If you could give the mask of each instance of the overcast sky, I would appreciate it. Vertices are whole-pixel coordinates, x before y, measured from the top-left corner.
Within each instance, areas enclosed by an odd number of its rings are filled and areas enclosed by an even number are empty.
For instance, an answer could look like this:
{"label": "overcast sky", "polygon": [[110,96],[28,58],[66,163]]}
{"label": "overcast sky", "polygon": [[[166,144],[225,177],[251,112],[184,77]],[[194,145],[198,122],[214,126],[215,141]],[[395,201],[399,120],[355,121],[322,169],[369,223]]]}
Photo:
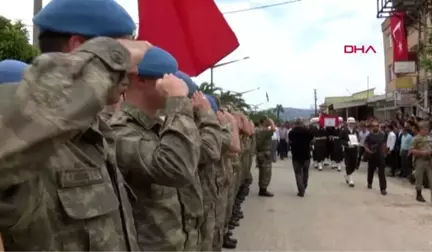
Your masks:
{"label": "overcast sky", "polygon": [[[236,34],[240,42],[240,47],[220,62],[233,60],[249,56],[251,59],[214,69],[214,83],[223,88],[239,92],[259,87],[261,89],[244,95],[248,103],[257,104],[266,102],[265,91],[269,93],[270,103],[262,105],[261,108],[274,107],[277,103],[287,107],[308,108],[313,107],[313,88],[317,89],[319,103],[323,102],[325,96],[349,95],[367,88],[367,76],[370,76],[370,87],[375,87],[379,93],[383,93],[385,85],[385,72],[381,24],[382,20],[376,19],[376,0],[355,1],[351,0],[303,0],[299,2],[278,7],[226,15],[227,20]],[[0,14],[11,19],[20,19],[30,26],[33,10],[32,0],[14,0],[0,2]],[[221,11],[225,12],[281,2],[285,0],[216,0]],[[344,54],[344,47],[346,45],[372,45],[378,53],[348,55]],[[138,22],[137,0],[117,0],[131,15]],[[196,82],[209,81],[210,75],[208,70],[196,78]],[[50,2],[45,0],[44,4]]]}

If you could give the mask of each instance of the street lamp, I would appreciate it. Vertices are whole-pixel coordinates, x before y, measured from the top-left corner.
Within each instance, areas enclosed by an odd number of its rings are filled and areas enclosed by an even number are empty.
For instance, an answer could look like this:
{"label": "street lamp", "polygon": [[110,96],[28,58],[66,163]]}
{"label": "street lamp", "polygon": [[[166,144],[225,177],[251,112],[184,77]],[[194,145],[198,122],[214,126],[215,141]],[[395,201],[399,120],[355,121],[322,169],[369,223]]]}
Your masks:
{"label": "street lamp", "polygon": [[252,109],[253,107],[255,111],[259,109],[257,108],[260,107],[260,106],[266,104],[264,103],[258,103],[260,104],[252,105],[251,104]]}
{"label": "street lamp", "polygon": [[210,84],[213,84],[213,72],[214,68],[216,68],[231,64],[241,61],[246,60],[250,58],[251,57],[247,56],[246,57],[239,59],[226,62],[218,64],[215,65],[210,68],[210,75],[211,73],[210,80]]}
{"label": "street lamp", "polygon": [[261,88],[259,87],[252,89],[241,92],[232,91],[228,90],[231,92],[236,94],[241,95],[255,91],[259,90]]}
{"label": "street lamp", "polygon": [[[33,14],[34,16],[39,13],[43,6],[43,1],[41,0],[34,0],[33,3]],[[38,43],[39,29],[37,25],[34,25],[33,28],[33,45],[36,47],[38,47]]]}

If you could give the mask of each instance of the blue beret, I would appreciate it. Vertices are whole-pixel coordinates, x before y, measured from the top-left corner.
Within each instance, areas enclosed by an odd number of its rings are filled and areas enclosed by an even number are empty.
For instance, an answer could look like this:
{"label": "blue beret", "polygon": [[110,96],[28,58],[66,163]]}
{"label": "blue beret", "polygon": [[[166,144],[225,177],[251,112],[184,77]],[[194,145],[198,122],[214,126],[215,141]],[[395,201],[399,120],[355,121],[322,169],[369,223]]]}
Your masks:
{"label": "blue beret", "polygon": [[189,90],[188,96],[191,97],[194,92],[198,91],[198,87],[194,81],[190,78],[190,76],[185,73],[181,71],[179,71],[175,73],[175,75],[176,77],[183,80],[187,85]]}
{"label": "blue beret", "polygon": [[209,102],[213,111],[216,112],[219,110],[219,109],[216,102],[215,98],[213,96],[206,94],[205,95]]}
{"label": "blue beret", "polygon": [[47,30],[48,31],[72,34],[81,35],[92,37],[102,36],[113,37],[119,37],[129,35],[133,35],[136,29],[136,26],[132,18],[123,7],[113,0],[52,0],[36,15],[34,16],[33,21],[35,25],[39,26],[41,31]]}
{"label": "blue beret", "polygon": [[20,61],[14,60],[2,60],[4,61],[0,61],[0,84],[8,83],[19,82],[23,79],[23,76],[25,69],[29,66],[25,63]]}
{"label": "blue beret", "polygon": [[162,78],[166,74],[175,74],[178,70],[178,64],[175,58],[168,52],[158,47],[154,46],[148,50],[140,64],[138,66],[138,75],[142,77]]}

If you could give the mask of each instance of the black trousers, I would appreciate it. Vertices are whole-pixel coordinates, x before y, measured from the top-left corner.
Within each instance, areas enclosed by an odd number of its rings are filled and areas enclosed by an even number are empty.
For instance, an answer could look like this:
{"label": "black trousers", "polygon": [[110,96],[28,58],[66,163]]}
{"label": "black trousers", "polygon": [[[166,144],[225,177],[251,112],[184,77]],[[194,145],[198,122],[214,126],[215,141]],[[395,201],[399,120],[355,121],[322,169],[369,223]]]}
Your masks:
{"label": "black trousers", "polygon": [[308,185],[309,172],[310,160],[306,160],[302,161],[298,160],[293,160],[293,164],[295,176],[298,192],[305,192],[306,189]]}
{"label": "black trousers", "polygon": [[398,168],[398,154],[396,150],[394,150],[390,152],[387,157],[387,163],[388,165],[391,169],[391,173],[394,177],[395,176]]}
{"label": "black trousers", "polygon": [[287,139],[280,139],[279,146],[279,154],[281,159],[286,158],[288,154],[288,144],[286,140]]}
{"label": "black trousers", "polygon": [[384,157],[382,156],[377,156],[376,154],[372,154],[374,155],[371,155],[368,161],[367,181],[368,185],[372,185],[374,176],[375,170],[378,169],[378,176],[380,188],[382,190],[386,190],[387,186],[387,183],[385,173],[385,164]]}
{"label": "black trousers", "polygon": [[412,156],[413,155],[408,155],[408,150],[402,150],[401,153],[401,176],[406,177],[407,177],[411,175],[413,171]]}
{"label": "black trousers", "polygon": [[345,149],[344,157],[346,173],[347,175],[351,175],[356,169],[357,167],[358,157],[357,159],[358,153],[358,148],[356,147],[349,148],[349,147]]}
{"label": "black trousers", "polygon": [[363,158],[363,157],[365,150],[363,146],[359,146],[359,151],[357,159],[358,159],[357,162],[357,169],[358,169],[360,165]]}

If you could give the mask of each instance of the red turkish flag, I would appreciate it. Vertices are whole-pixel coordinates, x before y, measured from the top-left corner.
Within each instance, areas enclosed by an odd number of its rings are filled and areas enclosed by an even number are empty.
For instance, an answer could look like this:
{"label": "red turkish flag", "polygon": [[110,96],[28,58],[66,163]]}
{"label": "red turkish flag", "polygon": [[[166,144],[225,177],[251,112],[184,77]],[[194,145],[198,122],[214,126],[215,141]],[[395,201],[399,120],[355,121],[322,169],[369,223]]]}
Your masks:
{"label": "red turkish flag", "polygon": [[138,0],[139,14],[139,23],[138,40],[146,40],[170,52],[178,61],[180,70],[192,76],[196,76],[213,66],[222,59],[236,49],[239,45],[237,38],[213,0]]}
{"label": "red turkish flag", "polygon": [[401,61],[408,61],[409,57],[407,41],[405,30],[404,19],[404,13],[402,12],[397,12],[391,16],[390,19],[390,26],[393,45],[393,58],[394,62]]}

